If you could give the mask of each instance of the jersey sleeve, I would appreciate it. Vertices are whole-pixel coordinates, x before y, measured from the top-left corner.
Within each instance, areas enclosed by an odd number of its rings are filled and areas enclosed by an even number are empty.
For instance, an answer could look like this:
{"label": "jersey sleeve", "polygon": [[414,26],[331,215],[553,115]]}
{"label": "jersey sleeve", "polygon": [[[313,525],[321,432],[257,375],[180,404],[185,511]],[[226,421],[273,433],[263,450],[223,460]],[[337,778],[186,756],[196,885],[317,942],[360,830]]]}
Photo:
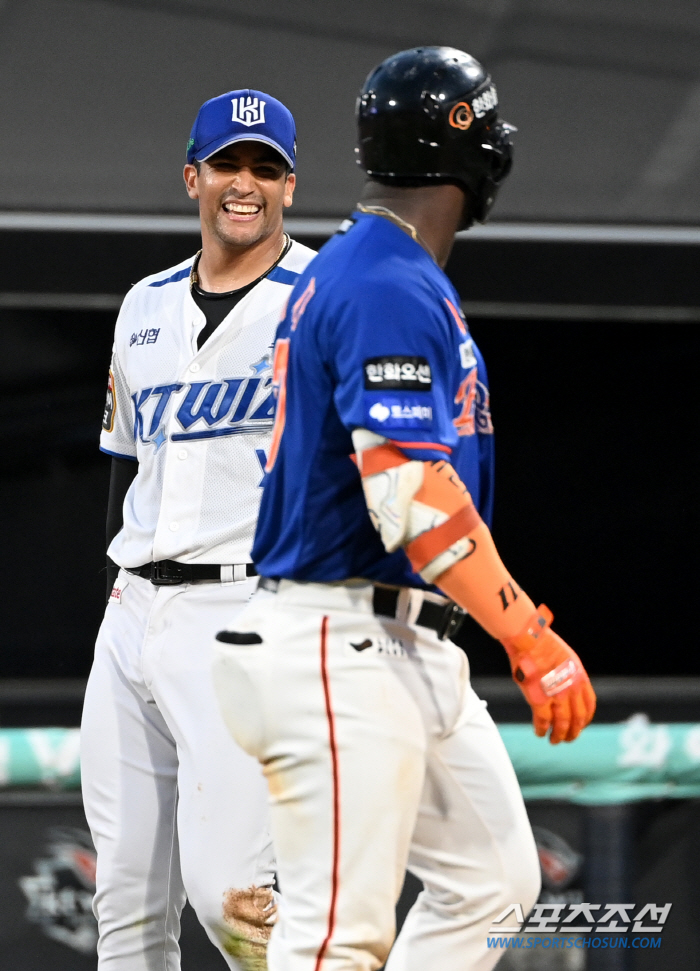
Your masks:
{"label": "jersey sleeve", "polygon": [[108,379],[107,392],[100,439],[100,450],[115,457],[137,460],[137,456],[129,388],[119,360],[117,349],[114,345]]}
{"label": "jersey sleeve", "polygon": [[333,333],[328,337],[329,354],[336,379],[335,404],[342,422],[349,431],[361,426],[395,442],[414,458],[425,460],[447,459],[458,442],[453,420],[455,353],[449,322],[443,313],[438,296],[426,288],[389,281],[363,281],[362,291],[346,301],[338,314],[333,316]]}

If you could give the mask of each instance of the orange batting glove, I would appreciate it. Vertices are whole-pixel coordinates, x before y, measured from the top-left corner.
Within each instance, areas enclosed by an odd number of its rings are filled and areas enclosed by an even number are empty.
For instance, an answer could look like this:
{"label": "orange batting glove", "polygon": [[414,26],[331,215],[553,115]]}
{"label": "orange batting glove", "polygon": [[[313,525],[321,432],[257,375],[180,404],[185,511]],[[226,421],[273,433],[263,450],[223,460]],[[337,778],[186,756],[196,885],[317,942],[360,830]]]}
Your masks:
{"label": "orange batting glove", "polygon": [[533,711],[533,724],[536,735],[544,737],[551,726],[550,743],[556,744],[562,741],[574,741],[593,717],[596,706],[596,697],[587,674],[578,656],[550,627],[554,615],[545,605],[541,605],[520,633],[502,641],[510,660],[513,676]]}

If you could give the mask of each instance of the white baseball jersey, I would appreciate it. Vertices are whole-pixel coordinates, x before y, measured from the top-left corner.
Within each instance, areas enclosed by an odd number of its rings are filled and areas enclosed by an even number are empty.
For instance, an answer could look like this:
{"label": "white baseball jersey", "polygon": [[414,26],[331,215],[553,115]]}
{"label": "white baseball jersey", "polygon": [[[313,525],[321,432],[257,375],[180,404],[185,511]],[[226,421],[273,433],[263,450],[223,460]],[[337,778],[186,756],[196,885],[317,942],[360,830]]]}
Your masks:
{"label": "white baseball jersey", "polygon": [[107,400],[100,446],[105,453],[139,461],[139,471],[124,501],[124,525],[109,547],[109,556],[122,567],[133,568],[156,560],[173,559],[190,563],[236,564],[249,562],[273,417],[271,350],[277,325],[294,283],[316,252],[294,241],[281,262],[240,301],[199,350],[196,341],[206,319],[190,294],[190,275],[194,258],[138,282],[126,296],[117,320]]}

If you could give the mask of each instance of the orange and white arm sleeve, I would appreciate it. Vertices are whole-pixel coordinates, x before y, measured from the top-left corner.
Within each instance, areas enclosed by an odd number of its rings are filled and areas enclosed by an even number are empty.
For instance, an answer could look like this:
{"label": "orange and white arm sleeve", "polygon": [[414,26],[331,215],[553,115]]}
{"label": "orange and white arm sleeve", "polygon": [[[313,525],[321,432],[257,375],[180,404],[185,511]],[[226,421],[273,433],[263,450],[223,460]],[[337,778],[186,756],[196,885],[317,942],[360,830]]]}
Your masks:
{"label": "orange and white arm sleeve", "polygon": [[480,625],[496,639],[503,640],[518,635],[536,611],[534,603],[518,586],[501,561],[488,528],[481,518],[468,491],[448,461],[426,462],[409,459],[397,444],[364,429],[356,429],[352,435],[369,514],[388,552],[404,547],[414,570],[427,582],[435,583],[452,599],[469,612]]}

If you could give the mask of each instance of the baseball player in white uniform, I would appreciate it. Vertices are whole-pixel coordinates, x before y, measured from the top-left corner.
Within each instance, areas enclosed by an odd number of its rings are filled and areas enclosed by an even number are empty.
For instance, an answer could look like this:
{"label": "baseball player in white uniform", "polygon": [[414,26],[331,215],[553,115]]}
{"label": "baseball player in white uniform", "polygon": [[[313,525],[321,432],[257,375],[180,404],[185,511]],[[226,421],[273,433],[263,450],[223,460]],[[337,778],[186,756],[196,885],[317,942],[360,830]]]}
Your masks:
{"label": "baseball player in white uniform", "polygon": [[137,283],[125,298],[117,323],[101,442],[102,450],[113,456],[107,555],[119,567],[100,631],[86,694],[82,726],[82,767],[85,810],[97,851],[95,911],[99,922],[99,968],[103,971],[173,971],[180,968],[179,919],[186,897],[231,968],[264,969],[266,941],[275,916],[273,857],[267,826],[267,792],[258,764],[234,743],[221,721],[211,681],[212,636],[244,607],[256,584],[250,555],[272,425],[270,348],[292,285],[315,254],[283,233],[283,210],[292,204],[296,147],[294,119],[283,104],[262,92],[239,89],[208,101],[200,109],[189,140],[184,175],[189,196],[199,201],[202,241],[200,254]]}

